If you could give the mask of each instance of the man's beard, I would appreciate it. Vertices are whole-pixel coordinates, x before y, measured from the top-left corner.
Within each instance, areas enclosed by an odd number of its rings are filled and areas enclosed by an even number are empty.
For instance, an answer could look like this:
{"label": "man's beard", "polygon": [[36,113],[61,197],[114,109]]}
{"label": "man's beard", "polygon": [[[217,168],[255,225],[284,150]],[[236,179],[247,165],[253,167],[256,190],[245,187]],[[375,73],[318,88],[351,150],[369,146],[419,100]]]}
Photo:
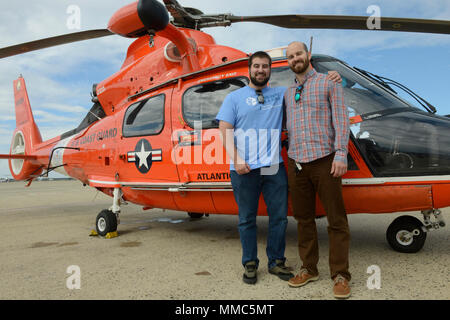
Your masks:
{"label": "man's beard", "polygon": [[305,72],[308,68],[310,64],[309,60],[307,58],[303,63],[303,65],[301,66],[298,65],[301,63],[298,63],[294,66],[290,66],[291,70],[296,74],[301,74]]}
{"label": "man's beard", "polygon": [[265,86],[268,82],[270,78],[270,72],[269,75],[261,81],[257,80],[256,76],[250,75],[250,80],[252,84],[256,86],[261,87]]}

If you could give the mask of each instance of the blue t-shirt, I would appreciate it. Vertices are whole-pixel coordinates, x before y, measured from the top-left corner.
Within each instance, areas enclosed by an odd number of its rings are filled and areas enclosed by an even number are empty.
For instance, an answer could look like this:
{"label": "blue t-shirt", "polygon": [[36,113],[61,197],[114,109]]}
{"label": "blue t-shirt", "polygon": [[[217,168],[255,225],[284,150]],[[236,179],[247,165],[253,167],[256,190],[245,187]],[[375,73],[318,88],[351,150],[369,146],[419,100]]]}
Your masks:
{"label": "blue t-shirt", "polygon": [[[234,142],[239,154],[252,169],[278,164],[284,160],[281,157],[281,130],[283,114],[283,110],[282,106],[285,87],[275,87],[277,88],[266,87],[261,90],[264,97],[264,105],[258,102],[257,95],[254,88],[246,86],[227,95],[216,117],[220,121],[225,121],[233,125],[234,129]],[[232,158],[231,161],[230,170],[235,170]]]}

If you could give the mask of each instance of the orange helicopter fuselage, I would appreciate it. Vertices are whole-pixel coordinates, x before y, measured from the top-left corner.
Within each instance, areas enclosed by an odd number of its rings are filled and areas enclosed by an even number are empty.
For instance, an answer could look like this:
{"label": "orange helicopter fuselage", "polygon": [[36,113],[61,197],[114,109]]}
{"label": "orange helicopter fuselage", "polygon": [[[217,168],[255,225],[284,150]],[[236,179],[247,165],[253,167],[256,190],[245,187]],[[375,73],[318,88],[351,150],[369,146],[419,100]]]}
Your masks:
{"label": "orange helicopter fuselage", "polygon": [[[236,78],[248,78],[248,55],[233,48],[217,45],[212,37],[200,31],[177,28],[170,26],[155,36],[142,36],[130,45],[126,58],[119,72],[98,84],[97,97],[107,116],[72,136],[56,138],[27,147],[35,157],[24,162],[33,164],[34,168],[57,167],[57,171],[75,178],[86,184],[112,196],[114,188],[121,188],[124,200],[141,205],[146,209],[159,208],[201,213],[238,214],[229,178],[229,159],[222,145],[217,128],[197,128],[186,121],[182,108],[184,95],[188,89],[213,81]],[[424,177],[417,180],[405,178],[375,178],[369,169],[355,144],[349,141],[349,153],[356,165],[356,169],[348,171],[343,178],[343,192],[347,213],[378,213],[423,210],[450,206],[450,181]],[[153,97],[164,100],[162,128],[152,135],[128,135],[124,133],[125,118],[128,110],[134,105]],[[258,215],[266,215],[266,207],[261,196]],[[272,68],[288,65],[286,60],[274,60]],[[317,198],[317,215],[325,215],[324,211]],[[149,159],[144,164],[140,158],[143,153]],[[285,163],[288,157],[284,148],[282,154]],[[20,82],[26,87],[22,78],[14,83]],[[290,206],[289,215],[293,212]],[[24,134],[32,136],[32,132]]]}

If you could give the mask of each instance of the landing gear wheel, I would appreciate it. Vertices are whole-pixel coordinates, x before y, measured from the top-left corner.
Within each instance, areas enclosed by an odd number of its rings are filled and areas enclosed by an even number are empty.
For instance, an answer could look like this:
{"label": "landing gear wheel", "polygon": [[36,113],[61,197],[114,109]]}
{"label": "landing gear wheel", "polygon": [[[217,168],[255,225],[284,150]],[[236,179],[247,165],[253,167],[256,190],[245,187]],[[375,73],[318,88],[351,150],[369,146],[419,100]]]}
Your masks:
{"label": "landing gear wheel", "polygon": [[400,216],[393,221],[388,228],[386,233],[386,237],[389,244],[394,250],[399,252],[406,253],[415,253],[422,249],[426,239],[427,233],[422,230],[423,224],[419,219],[411,216]]}
{"label": "landing gear wheel", "polygon": [[199,219],[203,217],[204,215],[205,214],[201,213],[188,212],[189,217],[191,217],[193,219]]}
{"label": "landing gear wheel", "polygon": [[117,229],[117,219],[116,214],[115,214],[110,210],[104,209],[97,215],[96,222],[96,229],[97,233],[101,236],[105,236],[107,234],[111,232],[115,232]]}

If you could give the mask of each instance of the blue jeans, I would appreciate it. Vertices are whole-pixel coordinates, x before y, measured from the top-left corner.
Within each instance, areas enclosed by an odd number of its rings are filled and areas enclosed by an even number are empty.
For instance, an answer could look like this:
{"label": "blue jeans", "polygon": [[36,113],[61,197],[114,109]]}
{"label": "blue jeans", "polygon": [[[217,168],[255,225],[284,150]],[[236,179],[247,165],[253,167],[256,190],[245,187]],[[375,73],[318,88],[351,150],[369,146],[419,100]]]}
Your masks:
{"label": "blue jeans", "polygon": [[237,174],[233,169],[230,173],[230,176],[235,198],[239,208],[239,222],[238,226],[243,253],[242,260],[243,265],[250,261],[255,261],[259,266],[259,261],[257,257],[257,230],[256,219],[259,199],[262,192],[266,205],[269,218],[268,235],[266,251],[268,258],[268,266],[271,268],[276,265],[275,259],[285,261],[285,237],[287,225],[287,212],[288,190],[287,175],[285,169],[284,164],[280,163],[279,167],[275,174],[269,175],[261,175],[261,169],[255,169],[246,174],[242,175]]}

